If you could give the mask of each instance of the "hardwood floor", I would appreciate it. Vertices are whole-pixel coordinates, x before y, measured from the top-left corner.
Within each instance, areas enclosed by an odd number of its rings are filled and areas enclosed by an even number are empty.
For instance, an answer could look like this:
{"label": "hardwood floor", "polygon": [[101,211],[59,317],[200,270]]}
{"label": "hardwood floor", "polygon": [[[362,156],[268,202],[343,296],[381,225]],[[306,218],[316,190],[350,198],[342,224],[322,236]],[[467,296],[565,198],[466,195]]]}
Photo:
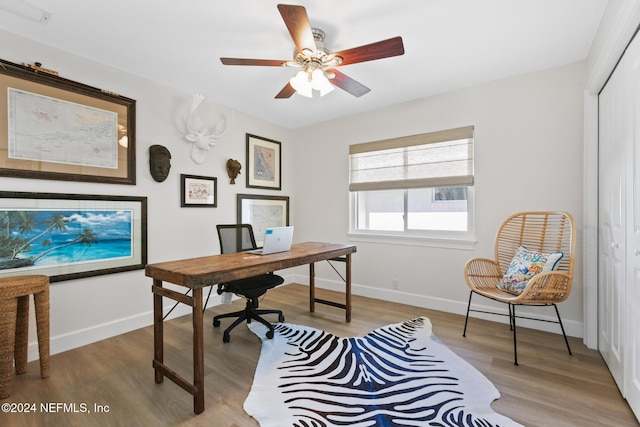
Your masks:
{"label": "hardwood floor", "polygon": [[[222,331],[229,320],[218,329],[211,326],[211,316],[241,308],[243,301],[236,301],[231,305],[220,305],[205,312],[205,411],[199,415],[193,414],[193,397],[169,380],[155,385],[151,363],[153,356],[153,330],[150,326],[51,357],[51,378],[40,380],[38,361],[30,362],[27,373],[15,377],[12,395],[0,403],[36,405],[35,413],[0,413],[0,426],[174,426],[255,427],[259,424],[246,414],[242,407],[251,385],[260,350],[260,342],[245,326],[238,326],[231,334],[231,343],[222,344]],[[529,427],[598,426],[638,426],[638,422],[620,394],[599,353],[586,348],[579,339],[569,339],[574,355],[569,356],[561,336],[522,328],[518,328],[519,366],[513,366],[511,335],[507,325],[471,318],[466,338],[461,337],[464,321],[462,316],[356,296],[353,297],[353,318],[351,323],[344,323],[344,311],[329,306],[317,306],[315,313],[308,313],[308,287],[298,285],[287,285],[269,291],[260,307],[283,309],[287,322],[313,326],[341,336],[360,336],[375,328],[421,316],[430,317],[435,334],[451,349],[481,371],[501,391],[501,398],[493,403],[494,410]],[[165,323],[165,360],[170,367],[187,378],[192,378],[191,317],[185,316]],[[318,290],[319,297],[337,299],[332,292]],[[49,408],[51,412],[44,412],[41,403]]]}

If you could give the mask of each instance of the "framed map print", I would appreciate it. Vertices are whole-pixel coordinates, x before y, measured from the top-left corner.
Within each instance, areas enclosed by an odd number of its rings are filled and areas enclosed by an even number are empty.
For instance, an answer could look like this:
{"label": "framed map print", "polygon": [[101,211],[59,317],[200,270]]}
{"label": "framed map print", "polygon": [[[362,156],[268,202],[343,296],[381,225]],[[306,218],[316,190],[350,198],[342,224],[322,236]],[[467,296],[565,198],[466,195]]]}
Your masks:
{"label": "framed map print", "polygon": [[247,156],[247,187],[252,188],[259,188],[281,190],[281,146],[280,142],[261,137],[254,135],[246,134]]}
{"label": "framed map print", "polygon": [[59,77],[53,71],[45,72],[43,68],[19,65],[0,59],[0,176],[39,179],[43,179],[136,185],[135,111],[136,101],[117,94]]}
{"label": "framed map print", "polygon": [[262,246],[264,236],[266,228],[271,227],[280,227],[289,225],[289,196],[274,196],[241,194],[237,194],[237,224],[251,224],[253,229],[257,245]]}

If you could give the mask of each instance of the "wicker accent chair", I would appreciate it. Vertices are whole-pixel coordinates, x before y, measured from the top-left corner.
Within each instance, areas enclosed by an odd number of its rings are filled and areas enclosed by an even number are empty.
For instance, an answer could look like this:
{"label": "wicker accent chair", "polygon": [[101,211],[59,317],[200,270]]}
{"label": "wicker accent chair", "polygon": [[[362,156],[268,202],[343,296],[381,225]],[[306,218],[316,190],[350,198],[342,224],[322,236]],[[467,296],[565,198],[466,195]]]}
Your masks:
{"label": "wicker accent chair", "polygon": [[[510,327],[513,332],[514,364],[518,366],[516,331],[516,317],[557,323],[560,325],[569,354],[572,354],[558,309],[557,304],[567,299],[570,293],[573,279],[575,238],[573,217],[567,212],[520,212],[511,216],[504,221],[498,230],[495,243],[495,259],[475,258],[468,261],[464,269],[464,276],[470,292],[463,335],[465,337],[469,318],[469,311],[504,315],[506,314],[471,309],[471,300],[474,293],[508,305],[508,314],[510,321]],[[519,296],[497,288],[520,245],[530,250],[546,254],[562,251],[563,255],[553,271],[543,271],[533,276]],[[558,321],[516,316],[515,306],[554,306]]]}
{"label": "wicker accent chair", "polygon": [[13,368],[15,363],[15,371],[18,375],[27,371],[27,362],[29,306],[29,296],[34,295],[37,338],[38,342],[41,378],[47,378],[49,374],[50,342],[49,291],[49,278],[45,275],[24,275],[19,276],[0,278],[0,399],[6,398],[11,394],[13,377]]}

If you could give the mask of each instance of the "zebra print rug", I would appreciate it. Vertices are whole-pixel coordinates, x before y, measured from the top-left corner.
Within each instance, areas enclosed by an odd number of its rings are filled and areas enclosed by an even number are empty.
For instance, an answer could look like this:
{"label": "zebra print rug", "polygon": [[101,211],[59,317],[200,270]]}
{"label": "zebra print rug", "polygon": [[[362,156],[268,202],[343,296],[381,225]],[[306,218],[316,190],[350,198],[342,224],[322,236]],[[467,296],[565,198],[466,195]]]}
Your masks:
{"label": "zebra print rug", "polygon": [[314,328],[284,323],[275,325],[274,339],[265,339],[267,328],[257,322],[250,323],[249,328],[262,339],[262,349],[251,390],[244,404],[245,411],[260,423],[260,427],[321,427],[338,426],[361,427],[367,426],[384,427],[401,426],[494,427],[521,426],[510,419],[492,411],[490,404],[501,395],[487,378],[445,346],[432,332],[429,318],[422,317],[412,320],[379,328],[363,337],[341,338]]}

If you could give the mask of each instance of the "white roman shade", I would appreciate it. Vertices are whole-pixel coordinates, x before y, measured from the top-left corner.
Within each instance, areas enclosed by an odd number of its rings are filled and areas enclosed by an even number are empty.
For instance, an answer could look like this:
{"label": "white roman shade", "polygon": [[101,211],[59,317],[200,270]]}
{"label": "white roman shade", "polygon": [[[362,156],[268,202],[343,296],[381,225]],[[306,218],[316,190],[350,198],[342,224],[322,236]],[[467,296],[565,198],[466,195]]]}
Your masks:
{"label": "white roman shade", "polygon": [[438,187],[467,186],[473,185],[473,125],[455,129],[359,144],[351,145],[349,153],[350,159],[350,180],[349,191],[356,191]]}

